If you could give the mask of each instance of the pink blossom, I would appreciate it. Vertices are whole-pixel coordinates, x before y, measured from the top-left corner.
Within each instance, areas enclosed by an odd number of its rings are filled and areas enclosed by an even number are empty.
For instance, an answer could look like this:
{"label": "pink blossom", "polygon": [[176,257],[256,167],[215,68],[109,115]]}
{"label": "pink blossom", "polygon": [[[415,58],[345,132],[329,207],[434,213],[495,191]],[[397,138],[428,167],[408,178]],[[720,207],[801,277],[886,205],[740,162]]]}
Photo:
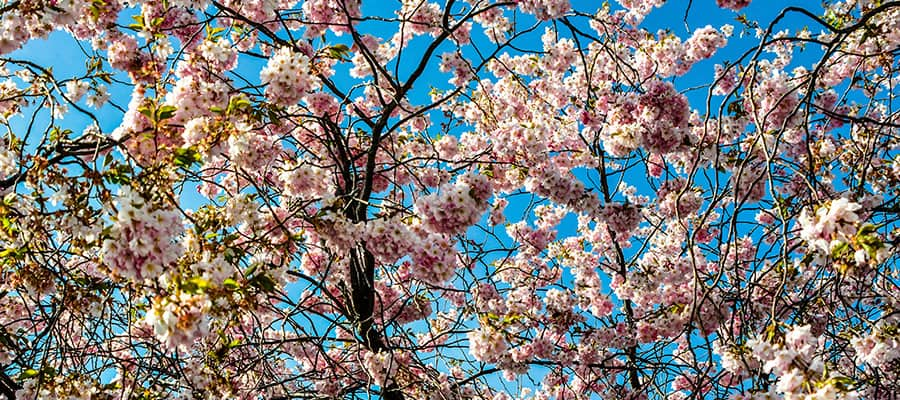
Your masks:
{"label": "pink blossom", "polygon": [[717,0],[718,6],[724,8],[728,8],[736,11],[749,5],[750,0]]}
{"label": "pink blossom", "polygon": [[432,232],[452,234],[459,233],[478,221],[486,206],[486,202],[492,193],[489,181],[482,175],[471,174],[463,176],[455,183],[442,186],[439,193],[420,198],[416,203],[416,209],[423,217],[423,226]]}
{"label": "pink blossom", "polygon": [[307,92],[317,88],[317,83],[311,72],[310,60],[305,54],[296,52],[289,48],[283,47],[278,49],[270,59],[267,65],[260,73],[260,81],[267,86],[266,93],[267,98],[277,104],[285,106],[296,104],[303,96]]}

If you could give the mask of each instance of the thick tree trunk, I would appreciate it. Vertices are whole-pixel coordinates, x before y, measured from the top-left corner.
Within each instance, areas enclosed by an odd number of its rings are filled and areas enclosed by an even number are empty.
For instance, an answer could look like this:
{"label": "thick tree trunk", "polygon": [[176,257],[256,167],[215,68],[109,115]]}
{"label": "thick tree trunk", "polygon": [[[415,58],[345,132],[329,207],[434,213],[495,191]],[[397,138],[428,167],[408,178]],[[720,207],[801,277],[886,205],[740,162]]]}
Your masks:
{"label": "thick tree trunk", "polygon": [[[352,252],[351,256],[350,275],[351,287],[349,308],[356,326],[357,335],[367,348],[376,353],[390,350],[380,332],[374,326],[374,312],[375,300],[374,281],[375,259],[371,252],[366,250],[364,242],[357,245],[357,249]],[[400,400],[405,398],[395,382],[382,388],[382,398],[389,400]]]}

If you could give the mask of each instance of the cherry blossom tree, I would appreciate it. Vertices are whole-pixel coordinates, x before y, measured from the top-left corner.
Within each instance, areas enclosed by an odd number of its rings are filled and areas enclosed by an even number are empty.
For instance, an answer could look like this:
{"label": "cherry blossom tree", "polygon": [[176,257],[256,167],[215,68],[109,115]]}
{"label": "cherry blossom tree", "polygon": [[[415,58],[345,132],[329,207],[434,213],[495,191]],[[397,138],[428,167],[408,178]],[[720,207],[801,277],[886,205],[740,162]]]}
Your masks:
{"label": "cherry blossom tree", "polygon": [[[900,215],[900,2],[872,0],[802,2],[756,19],[749,0],[573,2],[566,0],[410,0],[362,3],[358,0],[0,0],[0,196],[0,393],[11,399],[289,399],[312,398],[456,399],[697,398],[768,399],[893,399],[900,390],[900,271],[895,253]],[[70,46],[83,55],[72,75],[34,57],[38,47]],[[680,11],[659,31],[652,20],[661,8]]]}

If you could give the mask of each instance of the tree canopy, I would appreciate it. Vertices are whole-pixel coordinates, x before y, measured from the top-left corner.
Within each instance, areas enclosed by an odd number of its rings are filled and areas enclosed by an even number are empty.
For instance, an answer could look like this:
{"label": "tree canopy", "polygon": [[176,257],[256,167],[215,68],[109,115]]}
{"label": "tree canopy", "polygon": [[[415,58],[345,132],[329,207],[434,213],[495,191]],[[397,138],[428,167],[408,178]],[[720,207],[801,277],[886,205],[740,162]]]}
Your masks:
{"label": "tree canopy", "polygon": [[850,0],[813,2],[620,0],[613,2],[554,0],[369,0],[1,0],[0,10],[0,393],[11,399],[560,399],[894,399],[900,391],[900,274],[896,253],[900,207],[900,1]]}

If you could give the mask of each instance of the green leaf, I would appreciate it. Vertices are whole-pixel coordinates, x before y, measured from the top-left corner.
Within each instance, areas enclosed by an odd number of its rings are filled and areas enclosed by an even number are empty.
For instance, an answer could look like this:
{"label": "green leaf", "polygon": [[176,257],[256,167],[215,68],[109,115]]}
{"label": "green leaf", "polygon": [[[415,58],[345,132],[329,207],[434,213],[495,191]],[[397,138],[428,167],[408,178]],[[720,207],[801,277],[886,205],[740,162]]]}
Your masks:
{"label": "green leaf", "polygon": [[206,27],[206,33],[207,39],[214,39],[222,35],[220,34],[225,31],[225,28],[221,27],[212,27],[208,24]]}
{"label": "green leaf", "polygon": [[224,287],[230,290],[238,290],[240,287],[239,283],[235,280],[231,278],[228,278],[223,281],[223,287]]}
{"label": "green leaf", "polygon": [[138,31],[140,31],[144,30],[144,19],[142,15],[138,14],[139,15],[132,15],[131,17],[135,22],[131,23],[128,27]]}
{"label": "green leaf", "polygon": [[57,141],[67,139],[72,132],[71,130],[67,129],[62,130],[57,127],[53,127],[49,133],[49,137],[51,141]]}
{"label": "green leaf", "polygon": [[210,286],[210,282],[202,277],[192,277],[186,282],[181,285],[182,290],[193,293],[201,293],[206,291]]}
{"label": "green leaf", "polygon": [[154,116],[152,111],[149,107],[145,106],[139,106],[138,109],[139,113],[143,115],[147,118],[152,120]]}
{"label": "green leaf", "polygon": [[173,117],[177,108],[171,105],[163,105],[157,109],[157,121],[165,120]]}
{"label": "green leaf", "polygon": [[860,227],[859,231],[857,235],[860,236],[867,235],[871,233],[876,232],[877,228],[875,225],[871,224],[866,224],[861,227]]}
{"label": "green leaf", "polygon": [[113,184],[121,184],[130,182],[131,179],[129,175],[133,172],[131,168],[127,165],[116,165],[115,167],[108,170],[104,173],[104,178],[108,181]]}
{"label": "green leaf", "polygon": [[0,258],[4,258],[19,259],[26,252],[25,248],[8,248],[0,251]]}
{"label": "green leaf", "polygon": [[230,114],[238,110],[244,110],[250,108],[252,105],[250,101],[246,97],[242,96],[235,96],[230,98],[228,107],[226,113]]}
{"label": "green leaf", "polygon": [[849,244],[845,243],[842,243],[832,249],[831,254],[832,259],[837,259],[841,258],[842,254],[849,248]]}
{"label": "green leaf", "polygon": [[341,60],[348,60],[350,55],[349,48],[345,45],[341,44],[337,44],[327,48],[328,56],[330,58]]}
{"label": "green leaf", "polygon": [[249,284],[260,289],[264,292],[269,293],[276,291],[276,282],[269,276],[265,274],[259,274],[250,279]]}
{"label": "green leaf", "polygon": [[28,379],[36,377],[40,374],[40,371],[33,369],[27,369],[21,373],[19,377],[20,380]]}
{"label": "green leaf", "polygon": [[769,343],[774,343],[774,339],[780,337],[781,333],[776,322],[773,322],[767,326],[764,331],[764,336]]}
{"label": "green leaf", "polygon": [[175,150],[174,165],[185,168],[189,168],[195,163],[199,164],[201,160],[201,155],[195,149],[191,148],[179,148]]}

